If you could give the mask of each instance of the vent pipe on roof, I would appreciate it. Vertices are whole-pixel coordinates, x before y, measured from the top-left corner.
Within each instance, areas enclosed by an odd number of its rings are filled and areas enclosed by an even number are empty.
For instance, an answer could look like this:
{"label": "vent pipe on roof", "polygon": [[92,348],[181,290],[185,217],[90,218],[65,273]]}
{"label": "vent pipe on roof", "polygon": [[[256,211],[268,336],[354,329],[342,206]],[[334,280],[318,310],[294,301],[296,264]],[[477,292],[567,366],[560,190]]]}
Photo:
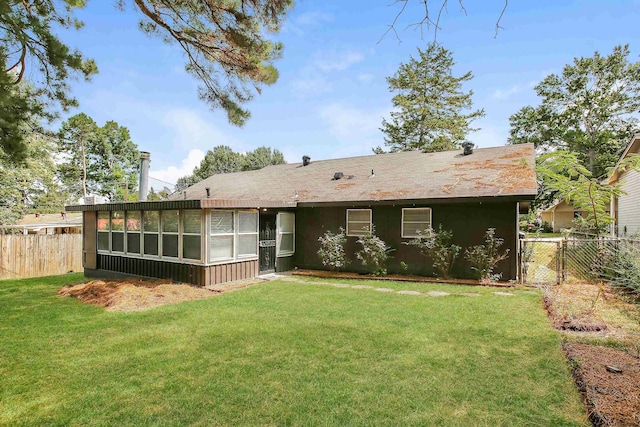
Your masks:
{"label": "vent pipe on roof", "polygon": [[206,193],[206,197],[209,198],[210,198],[210,187],[206,187],[205,189]]}
{"label": "vent pipe on roof", "polygon": [[138,201],[147,201],[148,185],[149,172],[150,158],[150,153],[142,151],[140,153],[140,171],[139,186],[139,190]]}
{"label": "vent pipe on roof", "polygon": [[472,142],[468,141],[466,141],[462,143],[463,150],[463,155],[469,155],[473,153],[473,150],[475,146]]}
{"label": "vent pipe on roof", "polygon": [[305,166],[309,165],[310,163],[311,158],[308,156],[306,155],[302,157],[302,165]]}
{"label": "vent pipe on roof", "polygon": [[339,180],[343,178],[344,176],[343,172],[335,172],[334,175],[333,180]]}

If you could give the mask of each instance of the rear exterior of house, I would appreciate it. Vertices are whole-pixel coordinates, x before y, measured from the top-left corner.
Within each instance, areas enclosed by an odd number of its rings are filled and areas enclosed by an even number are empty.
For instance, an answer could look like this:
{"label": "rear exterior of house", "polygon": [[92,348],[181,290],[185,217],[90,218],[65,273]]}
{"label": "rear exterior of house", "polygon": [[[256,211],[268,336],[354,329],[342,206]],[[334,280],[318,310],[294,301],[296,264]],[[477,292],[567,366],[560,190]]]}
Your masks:
{"label": "rear exterior of house", "polygon": [[630,237],[640,234],[640,171],[633,169],[620,168],[620,166],[632,156],[637,156],[640,152],[640,134],[634,136],[621,157],[616,170],[608,180],[609,185],[618,183],[623,193],[617,198],[612,198],[611,209],[615,221],[613,234],[622,237]]}
{"label": "rear exterior of house", "polygon": [[[511,255],[497,267],[504,279],[515,279],[517,274],[518,215],[536,194],[534,149],[531,144],[477,150],[467,157],[460,152],[431,153],[409,152],[271,166],[260,170],[213,176],[176,195],[170,201],[103,204],[67,207],[84,212],[84,259],[85,275],[97,277],[116,277],[122,275],[167,278],[203,286],[255,277],[262,273],[291,270],[295,268],[324,268],[317,253],[319,246],[318,238],[327,231],[336,232],[342,227],[348,232],[346,250],[352,271],[365,271],[355,258],[358,237],[374,226],[376,234],[394,249],[388,267],[388,272],[433,275],[435,270],[416,248],[405,244],[418,235],[417,231],[439,226],[452,231],[454,243],[464,248],[483,243],[484,232],[493,227]],[[454,267],[453,275],[463,278],[474,274],[462,255]]]}

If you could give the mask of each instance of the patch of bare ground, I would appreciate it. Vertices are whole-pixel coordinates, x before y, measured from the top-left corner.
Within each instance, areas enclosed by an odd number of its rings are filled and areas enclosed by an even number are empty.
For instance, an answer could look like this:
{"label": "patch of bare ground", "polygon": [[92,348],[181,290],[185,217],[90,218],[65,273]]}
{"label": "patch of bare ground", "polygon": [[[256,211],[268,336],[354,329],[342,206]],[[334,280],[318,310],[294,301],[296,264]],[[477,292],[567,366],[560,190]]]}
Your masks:
{"label": "patch of bare ground", "polygon": [[260,280],[242,281],[219,285],[211,288],[203,288],[181,283],[174,283],[168,280],[155,280],[130,279],[126,280],[94,280],[86,283],[70,286],[66,286],[58,290],[58,295],[74,297],[85,303],[104,307],[110,311],[140,311],[164,305],[173,304],[199,299],[208,298],[221,293],[244,287],[261,282]]}
{"label": "patch of bare ground", "polygon": [[553,326],[560,331],[564,342],[563,346],[575,379],[589,413],[589,418],[595,426],[640,426],[640,311],[637,301],[631,301],[605,284],[594,284],[581,282],[562,285],[545,289],[543,300]]}

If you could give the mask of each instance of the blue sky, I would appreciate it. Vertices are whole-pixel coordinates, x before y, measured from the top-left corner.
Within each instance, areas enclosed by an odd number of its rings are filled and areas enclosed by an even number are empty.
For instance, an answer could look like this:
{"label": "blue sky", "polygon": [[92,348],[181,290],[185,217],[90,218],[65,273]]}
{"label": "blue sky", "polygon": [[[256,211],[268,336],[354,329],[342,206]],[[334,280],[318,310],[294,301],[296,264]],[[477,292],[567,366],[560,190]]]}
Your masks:
{"label": "blue sky", "polygon": [[[299,162],[302,155],[308,155],[314,160],[371,154],[371,148],[383,144],[383,136],[379,129],[382,119],[391,111],[391,96],[385,78],[395,72],[400,64],[433,39],[433,32],[404,28],[420,19],[419,1],[414,0],[397,24],[400,41],[391,33],[381,39],[400,7],[390,0],[346,1],[299,1],[288,16],[281,32],[274,37],[285,45],[283,58],[276,63],[281,76],[275,85],[267,87],[248,104],[252,117],[243,128],[228,125],[224,111],[211,111],[197,96],[197,82],[184,71],[184,60],[179,47],[145,35],[136,27],[140,16],[130,7],[124,12],[116,9],[114,0],[91,0],[77,15],[86,25],[81,31],[62,34],[65,41],[97,61],[100,72],[91,82],[75,81],[71,87],[81,106],[70,113],[86,112],[100,124],[112,119],[129,129],[138,148],[152,153],[151,176],[169,182],[191,172],[208,150],[223,143],[242,153],[264,145],[282,150],[288,162]],[[509,130],[508,117],[523,106],[538,103],[532,87],[548,74],[559,71],[575,57],[592,55],[595,50],[608,55],[616,44],[630,44],[632,61],[639,61],[640,43],[637,30],[640,20],[640,0],[511,1],[501,22],[502,29],[494,39],[494,27],[505,0],[463,1],[468,15],[462,13],[456,0],[450,0],[448,11],[442,18],[438,41],[454,53],[456,75],[472,71],[476,77],[464,88],[474,90],[474,107],[486,109],[486,117],[473,123],[482,129],[468,137],[480,147],[505,145]]]}

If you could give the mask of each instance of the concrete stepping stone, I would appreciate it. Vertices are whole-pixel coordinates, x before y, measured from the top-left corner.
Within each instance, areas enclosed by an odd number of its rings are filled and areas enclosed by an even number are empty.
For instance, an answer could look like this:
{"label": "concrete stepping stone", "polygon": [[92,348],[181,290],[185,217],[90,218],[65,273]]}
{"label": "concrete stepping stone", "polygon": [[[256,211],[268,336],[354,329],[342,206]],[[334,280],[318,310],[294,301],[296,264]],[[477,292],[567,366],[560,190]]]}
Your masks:
{"label": "concrete stepping stone", "polygon": [[372,286],[364,285],[353,285],[355,286],[351,286],[351,288],[356,289],[372,289]]}
{"label": "concrete stepping stone", "polygon": [[449,296],[450,294],[451,293],[440,291],[430,291],[426,293],[428,294],[426,295],[434,297]]}
{"label": "concrete stepping stone", "polygon": [[376,291],[389,293],[390,292],[394,292],[394,289],[386,288],[375,288],[377,289],[373,289]]}
{"label": "concrete stepping stone", "polygon": [[418,291],[404,290],[402,290],[397,292],[398,294],[409,295],[422,295],[422,293]]}
{"label": "concrete stepping stone", "polygon": [[343,283],[333,283],[331,284],[333,287],[342,288],[346,288],[351,287],[351,285]]}
{"label": "concrete stepping stone", "polygon": [[507,292],[506,292],[497,291],[492,293],[499,296],[515,296],[515,294]]}
{"label": "concrete stepping stone", "polygon": [[462,293],[459,295],[470,297],[479,297],[483,294],[477,293],[469,292],[471,293]]}

